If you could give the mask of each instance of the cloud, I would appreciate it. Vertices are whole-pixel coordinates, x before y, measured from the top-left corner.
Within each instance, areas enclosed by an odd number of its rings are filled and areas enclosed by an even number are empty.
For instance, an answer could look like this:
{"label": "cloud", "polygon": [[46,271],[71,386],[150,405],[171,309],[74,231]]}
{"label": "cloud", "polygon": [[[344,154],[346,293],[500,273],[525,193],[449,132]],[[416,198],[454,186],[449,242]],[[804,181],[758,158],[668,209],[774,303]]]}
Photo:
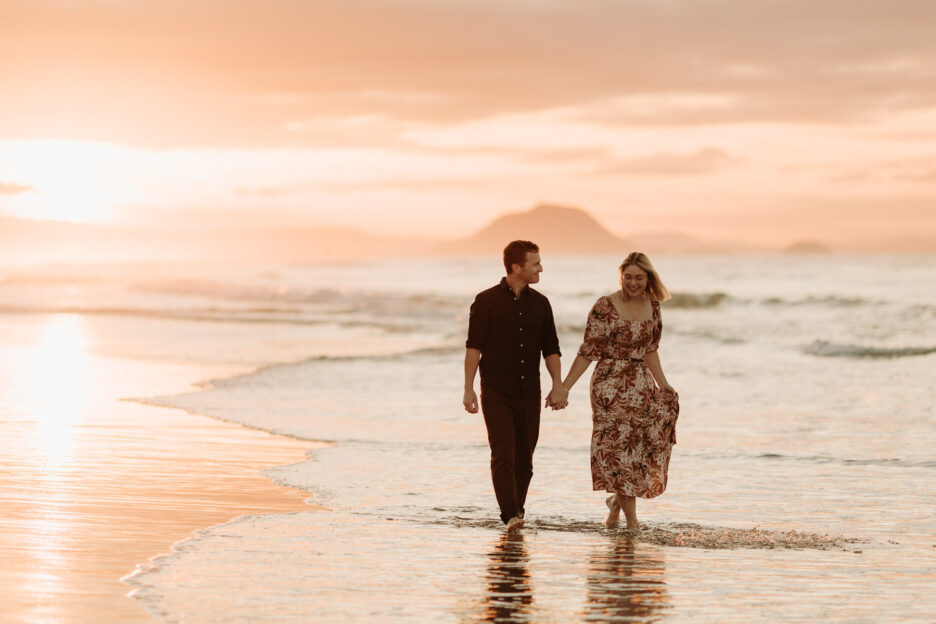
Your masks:
{"label": "cloud", "polygon": [[705,147],[693,153],[681,155],[677,154],[662,153],[644,157],[625,159],[620,159],[610,165],[593,170],[592,175],[657,176],[679,176],[707,174],[717,170],[737,160],[721,149],[710,147]]}
{"label": "cloud", "polygon": [[611,158],[611,151],[605,148],[569,148],[563,149],[517,150],[503,152],[515,155],[529,162],[539,164],[573,164],[577,162],[590,162],[598,160],[606,160]]}
{"label": "cloud", "polygon": [[284,193],[284,189],[272,187],[261,187],[257,188],[241,187],[235,187],[232,193],[241,198],[273,198],[279,196]]}
{"label": "cloud", "polygon": [[[446,124],[512,113],[577,107],[603,124],[688,124],[762,121],[842,123],[936,104],[936,39],[932,35],[936,4],[927,0],[672,0],[652,3],[644,0],[504,3],[458,0],[443,3],[414,0],[229,0],[65,3],[8,0],[0,5],[0,58],[17,60],[0,64],[4,98],[0,105],[0,137],[68,136],[156,147],[187,145],[242,146],[314,145],[341,139],[314,131],[317,119],[344,118],[372,119],[372,133],[352,134],[355,140],[395,141],[396,124],[408,122]],[[669,99],[666,106],[640,108],[640,100]],[[617,103],[595,111],[589,107],[601,102]],[[390,135],[377,127],[386,121]]]}
{"label": "cloud", "polygon": [[924,171],[919,171],[897,175],[894,179],[901,181],[924,183],[936,183],[936,168]]}
{"label": "cloud", "polygon": [[912,158],[881,160],[870,166],[858,168],[832,168],[836,171],[826,178],[834,183],[849,184],[872,181],[885,182],[896,182],[914,184],[928,184],[936,182],[936,156],[923,156]]}
{"label": "cloud", "polygon": [[15,183],[8,183],[0,182],[0,195],[14,195],[27,192],[33,190],[31,186],[23,185]]}
{"label": "cloud", "polygon": [[495,145],[460,147],[449,147],[420,143],[416,151],[423,151],[430,154],[449,155],[503,156],[519,160],[528,163],[541,165],[558,164],[590,163],[609,160],[612,156],[611,151],[605,147],[536,148],[514,147],[507,147]]}
{"label": "cloud", "polygon": [[892,170],[893,179],[903,182],[920,183],[929,184],[936,183],[936,156],[910,159],[894,163]]}

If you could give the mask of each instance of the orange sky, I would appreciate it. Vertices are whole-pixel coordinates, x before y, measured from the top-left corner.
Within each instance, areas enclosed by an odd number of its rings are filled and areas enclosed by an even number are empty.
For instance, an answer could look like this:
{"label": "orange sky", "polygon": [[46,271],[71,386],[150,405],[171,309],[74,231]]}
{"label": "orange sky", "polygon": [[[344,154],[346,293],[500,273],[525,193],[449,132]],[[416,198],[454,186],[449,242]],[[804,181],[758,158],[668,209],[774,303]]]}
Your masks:
{"label": "orange sky", "polygon": [[2,0],[0,15],[0,215],[159,226],[209,223],[346,225],[383,233],[452,237],[473,232],[496,215],[545,201],[585,207],[615,233],[673,229],[705,239],[738,238],[779,246],[799,237],[838,241],[869,237],[936,236],[936,4],[928,0],[511,0],[163,0],[156,2],[121,0]]}

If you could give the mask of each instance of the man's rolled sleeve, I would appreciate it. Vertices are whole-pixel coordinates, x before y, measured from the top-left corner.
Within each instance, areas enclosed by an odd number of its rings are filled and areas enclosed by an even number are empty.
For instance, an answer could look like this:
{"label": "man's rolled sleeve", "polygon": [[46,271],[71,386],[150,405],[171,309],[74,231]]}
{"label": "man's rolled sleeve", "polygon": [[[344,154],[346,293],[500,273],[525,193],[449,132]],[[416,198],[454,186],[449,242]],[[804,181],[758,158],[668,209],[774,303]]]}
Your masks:
{"label": "man's rolled sleeve", "polygon": [[561,356],[560,347],[551,306],[547,300],[545,306],[545,316],[542,327],[541,339],[540,341],[542,354],[544,358],[554,354]]}
{"label": "man's rolled sleeve", "polygon": [[485,345],[489,330],[490,318],[490,312],[489,307],[478,295],[470,307],[468,334],[466,342],[466,348],[472,348],[481,351]]}

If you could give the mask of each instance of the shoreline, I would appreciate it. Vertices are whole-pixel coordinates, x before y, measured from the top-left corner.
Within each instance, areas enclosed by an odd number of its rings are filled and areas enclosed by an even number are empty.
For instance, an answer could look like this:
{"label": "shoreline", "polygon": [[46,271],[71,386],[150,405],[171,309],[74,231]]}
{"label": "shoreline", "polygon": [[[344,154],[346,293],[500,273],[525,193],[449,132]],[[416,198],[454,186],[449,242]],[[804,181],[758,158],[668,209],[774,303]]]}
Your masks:
{"label": "shoreline", "polygon": [[140,602],[129,596],[133,588],[121,580],[198,531],[247,515],[324,509],[305,502],[312,493],[274,483],[260,473],[266,468],[305,460],[313,444],[182,410],[123,400],[129,396],[168,394],[197,388],[193,380],[231,375],[231,366],[153,363],[83,353],[75,387],[45,388],[34,377],[47,374],[48,362],[39,361],[36,369],[22,364],[33,356],[29,349],[15,346],[0,348],[0,423],[8,444],[0,453],[0,462],[10,467],[0,478],[0,503],[6,511],[0,522],[0,550],[7,565],[0,572],[0,620],[21,622],[158,621]]}

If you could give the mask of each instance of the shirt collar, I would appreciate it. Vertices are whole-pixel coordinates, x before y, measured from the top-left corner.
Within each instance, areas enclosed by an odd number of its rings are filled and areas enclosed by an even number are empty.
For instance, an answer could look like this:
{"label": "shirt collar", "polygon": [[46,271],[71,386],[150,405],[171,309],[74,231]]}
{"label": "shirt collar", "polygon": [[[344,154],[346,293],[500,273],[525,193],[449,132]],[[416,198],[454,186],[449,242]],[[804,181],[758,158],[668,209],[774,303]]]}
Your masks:
{"label": "shirt collar", "polygon": [[[513,295],[513,290],[507,282],[506,277],[503,277],[500,282],[500,287],[505,291]],[[531,287],[527,284],[520,292],[520,296],[524,296],[529,293]]]}

